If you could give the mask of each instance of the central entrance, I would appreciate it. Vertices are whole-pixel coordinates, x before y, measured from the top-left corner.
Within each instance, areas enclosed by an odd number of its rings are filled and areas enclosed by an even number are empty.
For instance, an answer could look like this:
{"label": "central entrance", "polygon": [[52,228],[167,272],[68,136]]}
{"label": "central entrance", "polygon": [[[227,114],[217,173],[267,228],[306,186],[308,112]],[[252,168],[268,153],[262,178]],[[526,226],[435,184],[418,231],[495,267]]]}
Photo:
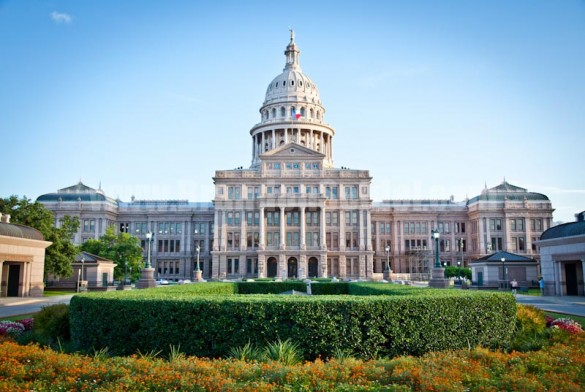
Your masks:
{"label": "central entrance", "polygon": [[291,256],[288,260],[288,278],[295,278],[297,277],[298,269],[298,263],[296,258],[292,257]]}
{"label": "central entrance", "polygon": [[309,259],[308,266],[309,277],[314,278],[318,277],[318,262],[317,258],[313,257],[312,257]]}
{"label": "central entrance", "polygon": [[272,278],[276,277],[277,275],[277,263],[278,265],[276,258],[272,257],[270,257],[267,261],[267,277]]}

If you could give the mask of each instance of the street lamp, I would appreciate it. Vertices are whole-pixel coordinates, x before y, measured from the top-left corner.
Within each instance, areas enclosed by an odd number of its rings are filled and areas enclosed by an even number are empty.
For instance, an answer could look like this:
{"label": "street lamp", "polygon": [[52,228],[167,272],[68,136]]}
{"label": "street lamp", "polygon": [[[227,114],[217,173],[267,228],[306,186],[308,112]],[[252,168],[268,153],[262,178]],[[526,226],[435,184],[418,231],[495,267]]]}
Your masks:
{"label": "street lamp", "polygon": [[391,273],[389,257],[390,255],[390,251],[391,249],[389,245],[386,245],[385,250],[387,256],[385,269],[384,273],[385,277],[386,280],[390,280],[390,273]]}
{"label": "street lamp", "polygon": [[507,287],[506,282],[506,276],[505,263],[505,259],[503,256],[501,259],[502,264],[502,268],[503,284],[503,288],[505,288]]}
{"label": "street lamp", "polygon": [[431,230],[432,237],[435,241],[436,250],[435,259],[435,268],[441,268],[440,258],[439,253],[439,242],[440,234],[439,230]]}
{"label": "street lamp", "polygon": [[149,232],[146,233],[146,238],[148,242],[147,256],[147,260],[145,266],[145,268],[152,268],[151,263],[151,242],[153,241],[154,237],[154,233],[149,231]]}
{"label": "street lamp", "polygon": [[198,272],[202,271],[200,269],[200,247],[198,244],[196,247],[197,258],[196,271]]}
{"label": "street lamp", "polygon": [[461,276],[460,263],[458,260],[457,263],[458,270],[457,271],[458,277],[458,281],[461,282]]}
{"label": "street lamp", "polygon": [[85,260],[84,257],[82,257],[81,262],[82,265],[81,270],[81,277],[82,283],[85,279],[84,278],[84,264]]}

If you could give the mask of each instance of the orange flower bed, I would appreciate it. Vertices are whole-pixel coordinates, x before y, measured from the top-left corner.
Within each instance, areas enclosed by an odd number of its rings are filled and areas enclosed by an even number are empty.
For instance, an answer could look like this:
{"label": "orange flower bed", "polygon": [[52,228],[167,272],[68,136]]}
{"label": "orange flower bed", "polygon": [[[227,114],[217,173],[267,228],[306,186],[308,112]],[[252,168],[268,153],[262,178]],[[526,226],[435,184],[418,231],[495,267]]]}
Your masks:
{"label": "orange flower bed", "polygon": [[22,346],[10,341],[0,342],[0,391],[40,391],[44,390],[87,391],[164,391],[179,390],[232,391],[345,390],[482,391],[516,390],[543,391],[582,391],[585,383],[585,334],[571,335],[570,340],[559,334],[562,338],[544,350],[526,353],[502,353],[480,348],[447,352],[430,353],[420,357],[409,356],[367,361],[352,359],[306,362],[298,365],[288,366],[275,362],[258,363],[235,360],[212,360],[193,357],[181,358],[170,361],[155,358],[149,359],[136,356],[103,358],[75,354],[69,355],[32,345]]}

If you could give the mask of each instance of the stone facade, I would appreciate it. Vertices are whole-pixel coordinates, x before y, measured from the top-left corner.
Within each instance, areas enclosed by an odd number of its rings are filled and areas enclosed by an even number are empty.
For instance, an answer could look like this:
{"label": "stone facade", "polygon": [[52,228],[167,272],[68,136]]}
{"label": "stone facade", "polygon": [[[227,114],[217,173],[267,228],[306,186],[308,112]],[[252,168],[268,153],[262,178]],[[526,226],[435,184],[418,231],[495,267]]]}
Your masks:
{"label": "stone facade", "polygon": [[102,235],[108,226],[137,235],[142,241],[146,256],[146,232],[156,234],[152,246],[152,261],[156,277],[175,280],[192,279],[197,259],[200,258],[204,279],[233,279],[258,277],[301,278],[309,276],[380,280],[386,264],[391,265],[393,279],[428,279],[433,265],[433,245],[430,238],[431,229],[440,230],[440,256],[442,264],[467,266],[470,261],[502,249],[538,259],[537,238],[552,225],[552,204],[546,196],[504,182],[496,187],[484,189],[479,196],[464,201],[444,200],[388,200],[373,202],[370,195],[371,177],[368,171],[333,167],[334,128],[325,122],[325,111],[317,86],[300,68],[299,51],[292,34],[285,51],[285,68],[268,85],[264,101],[260,108],[260,122],[251,128],[252,158],[250,167],[216,171],[214,178],[215,194],[213,203],[194,203],[183,200],[133,200],[128,203],[109,198],[101,191],[80,184],[38,197],[38,201],[56,213],[56,225],[64,215],[77,215],[81,221],[80,233],[74,238],[77,243]]}
{"label": "stone facade", "polygon": [[36,297],[43,296],[44,288],[44,277],[45,249],[52,243],[44,240],[42,234],[34,229],[23,225],[10,224],[8,215],[0,215],[0,297],[25,297],[32,296]]}

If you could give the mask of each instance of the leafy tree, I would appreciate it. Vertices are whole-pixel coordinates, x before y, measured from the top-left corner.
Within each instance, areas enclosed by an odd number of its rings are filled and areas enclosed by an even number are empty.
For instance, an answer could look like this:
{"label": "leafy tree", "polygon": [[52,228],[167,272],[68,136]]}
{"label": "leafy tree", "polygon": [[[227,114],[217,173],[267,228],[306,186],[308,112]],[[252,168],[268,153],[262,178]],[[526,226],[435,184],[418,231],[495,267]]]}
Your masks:
{"label": "leafy tree", "polygon": [[114,271],[114,278],[118,280],[124,279],[127,273],[135,279],[139,277],[139,272],[142,267],[143,257],[143,252],[139,238],[128,233],[115,233],[113,227],[106,228],[106,233],[97,240],[90,239],[82,244],[80,248],[82,250],[113,261],[117,264]]}
{"label": "leafy tree", "polygon": [[79,227],[79,219],[76,217],[65,216],[58,228],[54,226],[55,220],[53,213],[44,207],[41,203],[33,202],[24,196],[20,199],[15,195],[0,200],[0,212],[11,215],[11,223],[16,223],[32,227],[40,231],[43,235],[45,240],[53,243],[46,249],[45,258],[45,277],[50,274],[59,277],[69,277],[73,274],[72,263],[78,251],[77,247],[71,242],[71,238],[75,234]]}
{"label": "leafy tree", "polygon": [[455,277],[459,277],[469,279],[471,279],[472,274],[471,273],[471,269],[469,268],[460,267],[452,266],[446,266],[444,274],[446,278]]}

